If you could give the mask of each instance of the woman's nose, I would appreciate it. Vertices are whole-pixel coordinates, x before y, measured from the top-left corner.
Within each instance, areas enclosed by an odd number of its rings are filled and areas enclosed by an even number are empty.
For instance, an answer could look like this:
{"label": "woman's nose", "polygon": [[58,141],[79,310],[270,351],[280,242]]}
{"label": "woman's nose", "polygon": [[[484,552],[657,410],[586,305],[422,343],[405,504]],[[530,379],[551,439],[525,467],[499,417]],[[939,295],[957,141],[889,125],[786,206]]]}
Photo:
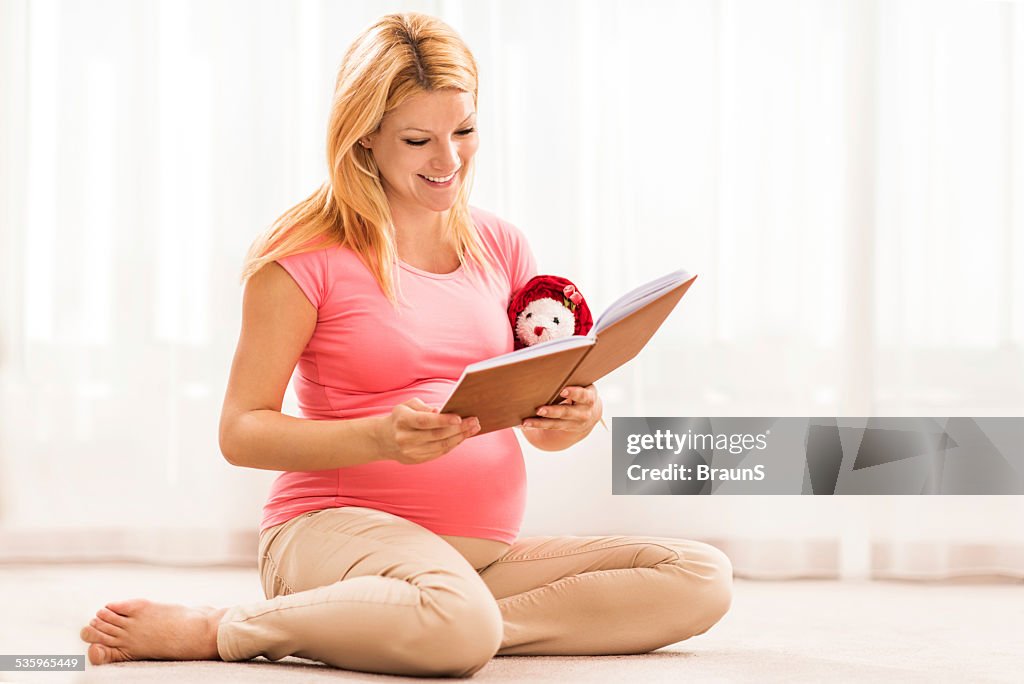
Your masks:
{"label": "woman's nose", "polygon": [[458,168],[461,164],[460,157],[457,144],[449,143],[442,151],[435,163],[439,171],[449,173]]}

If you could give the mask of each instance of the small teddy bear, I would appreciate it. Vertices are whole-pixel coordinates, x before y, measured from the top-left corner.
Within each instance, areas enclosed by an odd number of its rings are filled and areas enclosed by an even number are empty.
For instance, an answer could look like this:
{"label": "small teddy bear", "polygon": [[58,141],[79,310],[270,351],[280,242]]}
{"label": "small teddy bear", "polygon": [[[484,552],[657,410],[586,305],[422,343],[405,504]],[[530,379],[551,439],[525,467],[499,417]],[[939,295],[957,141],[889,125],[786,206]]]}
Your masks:
{"label": "small teddy bear", "polygon": [[508,310],[508,317],[513,329],[514,346],[516,350],[542,342],[574,335],[586,335],[594,324],[591,313],[582,295],[569,280],[554,275],[538,275],[531,279],[511,298]]}

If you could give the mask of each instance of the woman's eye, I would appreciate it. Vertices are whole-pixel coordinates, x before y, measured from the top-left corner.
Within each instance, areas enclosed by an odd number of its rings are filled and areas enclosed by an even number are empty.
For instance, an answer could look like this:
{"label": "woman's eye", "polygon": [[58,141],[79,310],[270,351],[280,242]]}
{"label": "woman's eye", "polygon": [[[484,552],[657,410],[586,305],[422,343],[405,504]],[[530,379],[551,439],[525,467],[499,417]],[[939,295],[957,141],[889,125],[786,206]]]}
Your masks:
{"label": "woman's eye", "polygon": [[557,325],[559,324],[559,319],[558,317],[554,317],[553,320],[554,324]]}
{"label": "woman's eye", "polygon": [[524,317],[527,319],[530,319],[532,317],[532,313],[526,313],[528,314]]}
{"label": "woman's eye", "polygon": [[[410,146],[419,147],[426,145],[429,141],[429,139],[405,139],[404,142]],[[475,126],[470,128],[464,129],[456,132],[457,135],[462,136],[466,136],[473,133],[475,130]]]}

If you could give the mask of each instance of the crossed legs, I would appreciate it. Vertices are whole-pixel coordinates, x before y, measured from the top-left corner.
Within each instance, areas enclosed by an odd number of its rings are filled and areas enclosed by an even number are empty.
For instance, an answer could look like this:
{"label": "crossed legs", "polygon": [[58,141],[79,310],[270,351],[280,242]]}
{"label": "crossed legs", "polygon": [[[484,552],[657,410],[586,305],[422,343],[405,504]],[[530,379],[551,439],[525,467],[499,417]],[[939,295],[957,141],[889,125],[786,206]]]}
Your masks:
{"label": "crossed legs", "polygon": [[[518,540],[498,559],[477,572],[452,544],[422,527],[397,516],[367,508],[345,507],[307,513],[265,532],[260,541],[260,573],[267,600],[204,614],[217,620],[212,636],[217,658],[235,661],[262,655],[273,661],[292,654],[346,669],[404,675],[471,676],[496,655],[584,655],[644,653],[705,632],[723,616],[731,604],[731,563],[718,549],[699,542],[658,537],[531,537]],[[128,657],[168,658],[140,653]]]}

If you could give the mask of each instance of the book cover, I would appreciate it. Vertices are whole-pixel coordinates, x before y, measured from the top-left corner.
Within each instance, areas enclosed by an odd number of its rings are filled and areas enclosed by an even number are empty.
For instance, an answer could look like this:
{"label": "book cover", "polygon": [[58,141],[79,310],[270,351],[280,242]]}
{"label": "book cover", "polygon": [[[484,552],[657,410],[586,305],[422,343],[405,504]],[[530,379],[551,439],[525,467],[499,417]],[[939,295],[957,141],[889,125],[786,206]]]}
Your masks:
{"label": "book cover", "polygon": [[614,302],[598,318],[587,336],[576,335],[546,342],[478,362],[467,366],[441,411],[466,417],[477,416],[482,428],[477,435],[521,424],[524,419],[535,415],[536,407],[556,402],[562,389],[569,385],[587,386],[631,360],[647,343],[697,278],[683,270],[678,270],[631,290]]}

